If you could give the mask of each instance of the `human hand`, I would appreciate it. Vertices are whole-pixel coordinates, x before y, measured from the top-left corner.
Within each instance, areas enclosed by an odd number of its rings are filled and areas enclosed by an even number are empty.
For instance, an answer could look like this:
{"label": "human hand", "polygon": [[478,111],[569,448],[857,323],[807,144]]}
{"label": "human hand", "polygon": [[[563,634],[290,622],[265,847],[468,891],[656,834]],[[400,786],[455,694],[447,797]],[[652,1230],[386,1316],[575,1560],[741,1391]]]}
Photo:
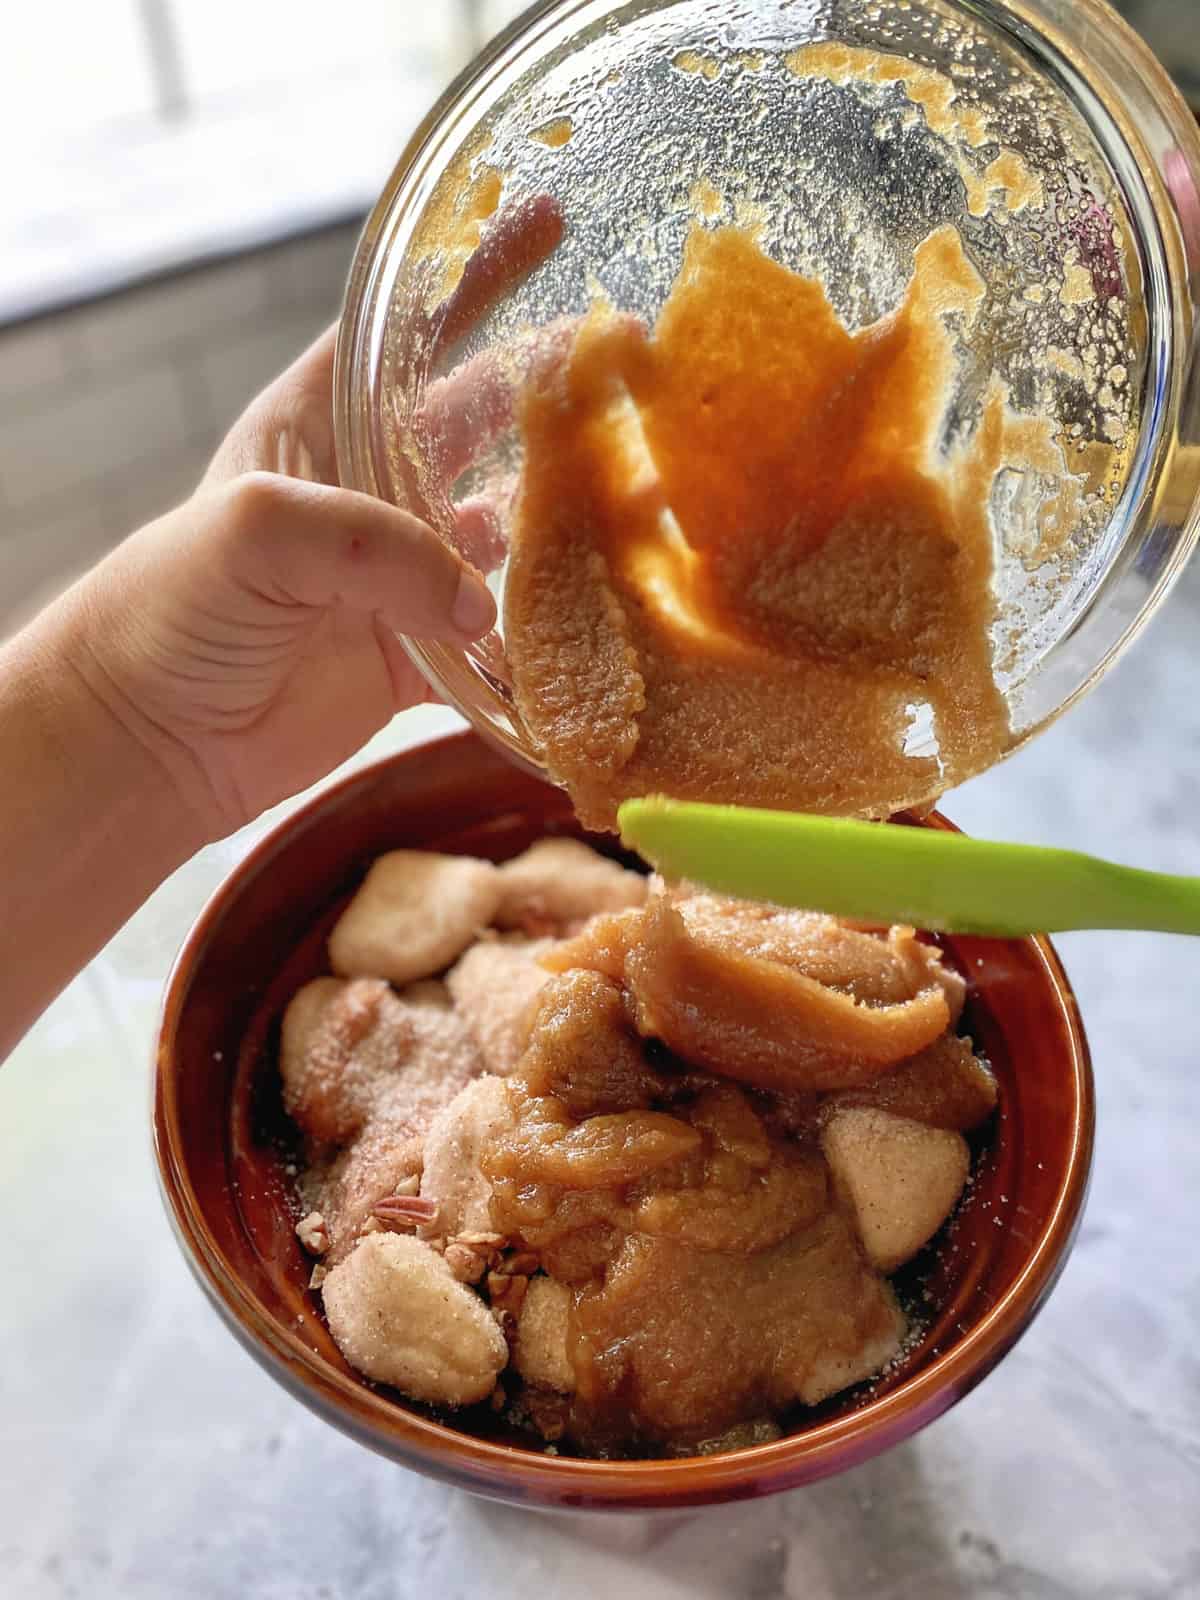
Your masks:
{"label": "human hand", "polygon": [[[138,532],[24,629],[0,644],[0,766],[13,780],[0,785],[5,915],[0,921],[0,1062],[32,1021],[160,883],[198,848],[321,777],[427,690],[396,639],[396,631],[464,643],[488,631],[495,609],[476,569],[498,560],[498,520],[488,502],[453,503],[454,479],[512,417],[512,392],[495,362],[462,362],[430,390],[428,424],[443,443],[438,535],[412,512],[337,488],[331,408],[333,341],[328,334],[254,402],[223,443],[198,490],[187,502]],[[451,357],[458,338],[511,282],[551,251],[562,233],[554,203],[535,199],[494,218],[455,292],[418,330],[427,348]]]}
{"label": "human hand", "polygon": [[1189,267],[1194,272],[1200,272],[1200,190],[1197,185],[1196,170],[1182,150],[1173,149],[1166,152],[1163,163],[1167,186],[1178,212]]}
{"label": "human hand", "polygon": [[326,335],[252,405],[227,437],[194,497],[134,535],[95,570],[75,594],[77,660],[118,719],[163,763],[205,837],[219,837],[332,770],[401,710],[425,698],[425,685],[405,654],[396,633],[467,642],[490,628],[495,608],[479,577],[414,516],[382,502],[333,487],[332,435],[328,412],[333,337]]}
{"label": "human hand", "polygon": [[[476,499],[457,508],[459,557],[422,520],[391,505],[337,488],[331,404],[333,332],[322,338],[250,406],[223,443],[194,497],[128,539],[75,590],[71,617],[75,655],[92,686],[130,732],[162,763],[205,838],[219,837],[323,776],[361,746],[397,712],[428,697],[426,686],[395,637],[398,633],[465,644],[490,630],[496,608],[478,573],[496,539],[494,510]],[[474,449],[507,420],[507,401],[486,364],[472,363],[434,391],[439,431],[458,445],[446,461],[447,491]],[[457,335],[494,298],[499,285],[530,266],[528,226],[498,228],[512,248],[480,252],[486,271],[466,275],[447,320]],[[536,218],[545,250],[558,240],[542,209]]]}

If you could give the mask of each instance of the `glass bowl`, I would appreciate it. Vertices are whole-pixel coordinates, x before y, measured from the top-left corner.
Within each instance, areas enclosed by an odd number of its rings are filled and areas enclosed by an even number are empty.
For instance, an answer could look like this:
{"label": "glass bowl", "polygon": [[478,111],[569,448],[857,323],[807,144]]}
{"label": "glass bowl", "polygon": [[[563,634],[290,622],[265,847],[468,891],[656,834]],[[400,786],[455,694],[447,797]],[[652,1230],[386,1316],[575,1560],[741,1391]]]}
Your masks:
{"label": "glass bowl", "polygon": [[[1065,472],[1002,470],[990,494],[997,617],[992,633],[994,676],[1006,699],[1015,749],[1099,680],[1156,610],[1196,541],[1200,466],[1195,314],[1200,273],[1200,137],[1186,106],[1149,50],[1102,0],[561,0],[532,7],[456,80],[412,139],[365,228],[354,263],[338,340],[334,412],[342,483],[412,508],[485,573],[502,606],[507,561],[504,507],[521,460],[510,395],[556,325],[585,313],[596,296],[651,323],[667,297],[692,223],[750,219],[770,256],[820,280],[844,324],[856,331],[897,306],[912,272],[915,247],[937,227],[953,224],[985,288],[979,315],[956,333],[959,371],[942,423],[945,450],[972,436],[992,377],[1006,385],[1013,407],[1051,422]],[[407,639],[410,656],[442,696],[521,765],[543,770],[513,703],[501,624],[475,648]],[[1078,514],[1056,542],[1040,537],[1067,475],[1079,493]],[[501,508],[498,524],[479,514],[481,495]],[[861,70],[864,50],[882,54],[886,66]]]}
{"label": "glass bowl", "polygon": [[486,1404],[458,1413],[453,1422],[355,1374],[331,1340],[294,1227],[295,1136],[283,1112],[278,1069],[279,1020],[297,988],[328,969],[325,939],[374,857],[395,848],[421,848],[507,859],[544,834],[580,834],[565,794],[522,773],[472,733],[405,750],[323,792],[278,826],[226,879],[193,927],[168,980],[157,1043],[152,1116],[158,1174],[171,1221],[190,1267],[231,1332],[280,1384],[324,1419],[387,1458],[464,1489],[529,1507],[677,1510],[787,1490],[860,1464],[916,1432],[949,1409],[987,1375],[1026,1330],[1065,1266],[1082,1215],[1093,1152],[1095,1090],[1084,1031],[1067,979],[1048,940],[939,940],[967,981],[966,1029],[991,1063],[1001,1088],[998,1116],[977,1135],[973,1179],[951,1223],[896,1281],[905,1301],[921,1308],[922,1336],[885,1376],[794,1414],[776,1442],[692,1459],[607,1461],[551,1454],[508,1430]]}

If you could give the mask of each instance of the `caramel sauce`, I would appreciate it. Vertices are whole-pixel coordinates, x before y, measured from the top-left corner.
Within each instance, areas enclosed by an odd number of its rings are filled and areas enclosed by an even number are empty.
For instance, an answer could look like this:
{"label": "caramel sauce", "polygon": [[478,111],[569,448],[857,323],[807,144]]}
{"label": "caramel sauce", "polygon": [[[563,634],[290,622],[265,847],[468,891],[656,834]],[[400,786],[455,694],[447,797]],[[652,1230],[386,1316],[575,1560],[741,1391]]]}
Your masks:
{"label": "caramel sauce", "polygon": [[857,1352],[859,1336],[895,1338],[899,1314],[885,1285],[865,1269],[846,1225],[831,1207],[826,1167],[814,1141],[772,1134],[742,1089],[667,1063],[655,1068],[626,1017],[620,988],[594,972],[575,970],[549,985],[520,1071],[508,1084],[513,1120],[484,1156],[496,1228],[536,1252],[544,1269],[573,1290],[569,1353],[576,1384],[567,1427],[572,1439],[600,1452],[639,1439],[692,1442],[793,1401],[810,1367],[815,1371],[831,1350]]}
{"label": "caramel sauce", "polygon": [[681,72],[698,75],[711,82],[716,80],[720,74],[722,63],[712,56],[693,49],[686,49],[676,53],[671,64]]}
{"label": "caramel sauce", "polygon": [[[910,287],[897,311],[855,334],[842,327],[820,284],[777,265],[743,229],[694,227],[672,292],[650,337],[633,321],[598,306],[579,327],[567,362],[530,380],[520,407],[525,463],[505,599],[506,642],[519,714],[552,774],[567,787],[586,826],[611,828],[620,800],[644,793],[874,816],[923,802],[992,764],[1011,743],[1006,706],[994,682],[989,629],[995,617],[989,495],[998,469],[1019,460],[1064,478],[1062,455],[1045,420],[1011,416],[1002,387],[993,381],[967,444],[942,453],[943,418],[956,369],[955,330],[966,336],[985,289],[954,228],[939,229],[917,248]],[[1078,485],[1069,485],[1043,508],[1043,533],[1070,532]],[[905,749],[917,708],[928,708],[937,753]]]}
{"label": "caramel sauce", "polygon": [[[895,1354],[906,1325],[887,1282],[866,1260],[821,1147],[823,1118],[841,1106],[873,1107],[948,1130],[978,1125],[995,1105],[995,1084],[968,1044],[947,1030],[961,1005],[961,980],[902,928],[884,939],[835,922],[700,896],[692,904],[691,938],[723,949],[734,963],[689,1002],[693,1025],[688,1036],[649,1038],[636,957],[650,957],[662,938],[651,908],[600,919],[567,947],[542,993],[519,1070],[506,1082],[511,1117],[482,1156],[494,1227],[569,1291],[565,1355],[574,1384],[551,1410],[554,1431],[590,1453],[623,1452],[642,1444],[689,1450],[735,1426],[765,1421],[797,1403],[815,1403],[876,1371]],[[803,1060],[775,1078],[776,1093],[732,1080],[736,1045],[719,1015],[738,988],[787,1035],[795,1001],[762,993],[769,968],[787,969],[821,992],[829,1013],[823,1094],[813,1092]],[[831,1032],[898,1005],[918,1013],[928,994],[937,997],[936,1041],[906,1061],[878,1062],[866,1084]],[[715,1068],[709,1038],[721,1042]],[[528,1401],[536,1422],[543,1399]]]}
{"label": "caramel sauce", "polygon": [[531,132],[529,136],[532,141],[551,149],[560,149],[570,142],[574,131],[572,119],[568,117],[558,117]]}
{"label": "caramel sauce", "polygon": [[440,257],[440,270],[433,283],[430,310],[449,296],[461,281],[467,264],[481,242],[484,228],[498,208],[503,188],[503,175],[492,167],[478,162],[479,153],[486,145],[486,137],[481,134],[469,141],[453,160],[424,213],[412,243],[413,258],[419,262]]}
{"label": "caramel sauce", "polygon": [[[485,1156],[495,1226],[537,1253],[544,1269],[572,1289],[568,1352],[576,1384],[565,1425],[571,1438],[590,1452],[626,1449],[636,1440],[691,1445],[732,1425],[768,1415],[806,1397],[817,1399],[866,1374],[893,1350],[903,1322],[886,1282],[867,1269],[846,1220],[831,1200],[825,1164],[815,1144],[771,1133],[741,1089],[710,1080],[667,1112],[634,1111],[571,1122],[556,1096],[536,1096],[525,1076],[508,1085],[516,1122]],[[555,1170],[549,1182],[537,1146],[549,1131],[577,1145],[573,1171]],[[641,1130],[649,1117],[678,1129],[670,1159],[642,1145]],[[614,1162],[613,1126],[627,1123],[630,1135],[619,1160]]]}

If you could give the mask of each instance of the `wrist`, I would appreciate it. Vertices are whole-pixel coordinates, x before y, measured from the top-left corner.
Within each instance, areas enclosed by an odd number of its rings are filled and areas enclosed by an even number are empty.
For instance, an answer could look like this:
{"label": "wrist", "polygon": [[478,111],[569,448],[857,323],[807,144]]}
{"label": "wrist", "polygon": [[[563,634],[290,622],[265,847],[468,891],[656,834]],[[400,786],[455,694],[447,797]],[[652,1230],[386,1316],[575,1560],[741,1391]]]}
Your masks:
{"label": "wrist", "polygon": [[61,602],[0,650],[0,827],[5,917],[0,922],[0,1060],[55,995],[94,957],[160,883],[204,841],[194,815],[180,803],[172,780],[82,671],[65,601]]}
{"label": "wrist", "polygon": [[105,608],[112,591],[99,569],[68,594],[47,618],[54,634],[47,647],[71,685],[69,716],[83,719],[89,731],[89,746],[111,750],[123,771],[137,776],[148,822],[152,819],[159,847],[175,866],[228,831],[197,755],[143,706],[129,684],[132,668],[121,647],[125,632]]}
{"label": "wrist", "polygon": [[153,867],[152,876],[165,877],[210,840],[202,811],[188,797],[187,773],[194,764],[190,756],[142,716],[122,688],[92,638],[85,581],[40,616],[12,645],[17,654],[15,675],[24,688],[28,716],[39,729],[45,758],[59,767],[63,803],[91,812],[82,834],[119,824],[136,840],[137,862]]}

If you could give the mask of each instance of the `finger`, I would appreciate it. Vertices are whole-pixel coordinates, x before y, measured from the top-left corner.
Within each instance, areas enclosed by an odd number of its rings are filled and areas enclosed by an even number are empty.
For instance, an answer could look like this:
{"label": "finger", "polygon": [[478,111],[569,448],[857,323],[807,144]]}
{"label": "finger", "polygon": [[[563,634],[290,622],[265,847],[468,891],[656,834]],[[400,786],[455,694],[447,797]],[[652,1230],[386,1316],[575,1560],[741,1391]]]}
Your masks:
{"label": "finger", "polygon": [[1176,204],[1182,224],[1189,264],[1194,270],[1200,267],[1200,191],[1192,168],[1182,151],[1170,150],[1165,154],[1163,162],[1167,183]]}
{"label": "finger", "polygon": [[486,350],[429,386],[416,429],[440,482],[449,489],[473,461],[479,460],[513,421],[516,391],[525,378],[545,371],[566,361],[579,319],[562,317],[526,335],[504,349]]}
{"label": "finger", "polygon": [[387,669],[391,683],[394,709],[398,712],[428,702],[439,703],[438,698],[405,650],[398,637],[381,618],[376,617],[374,630],[377,643]]}
{"label": "finger", "polygon": [[425,525],[408,513],[367,495],[257,472],[226,486],[221,551],[227,574],[262,598],[281,605],[325,608],[337,603],[382,617],[395,632],[461,642],[488,632],[495,619],[495,605],[482,579]]}
{"label": "finger", "polygon": [[[557,201],[544,194],[511,205],[493,216],[454,290],[426,328],[427,362],[432,365],[479,321],[504,294],[552,253],[563,237],[563,218]],[[444,492],[472,461],[478,458],[511,423],[513,385],[496,353],[487,352],[448,377],[430,385],[420,413],[409,423],[420,451]],[[436,489],[431,496],[403,450],[392,464],[399,481],[399,496],[417,512],[440,523],[442,519]]]}
{"label": "finger", "polygon": [[429,387],[416,431],[425,439],[427,451],[440,482],[449,488],[472,462],[482,456],[513,421],[514,383],[496,351],[487,350]]}
{"label": "finger", "polygon": [[435,348],[443,348],[458,341],[495,306],[504,295],[553,253],[563,239],[564,223],[560,205],[551,195],[539,195],[512,204],[496,214],[486,228],[480,242],[467,261],[459,282],[441,309],[434,335]]}
{"label": "finger", "polygon": [[[270,471],[312,482],[334,484],[338,481],[332,411],[332,388],[336,327],[331,327],[245,409],[220,445],[202,481],[207,486],[226,483],[248,472]],[[558,203],[547,195],[516,204],[496,216],[464,270],[463,277],[444,307],[435,336],[435,344],[455,343],[504,293],[548,256],[561,240],[564,225]],[[490,421],[485,405],[482,422],[495,430],[507,424],[502,411],[497,424]],[[498,383],[490,391],[494,399],[500,395]]]}
{"label": "finger", "polygon": [[214,456],[204,480],[205,485],[223,483],[249,472],[270,471],[312,482],[332,484],[337,482],[336,459],[332,413],[332,387],[336,327],[330,327],[252,402],[234,424]]}
{"label": "finger", "polygon": [[497,499],[489,493],[464,500],[455,507],[457,534],[456,546],[465,558],[483,574],[491,573],[500,566],[507,551],[507,540]]}

